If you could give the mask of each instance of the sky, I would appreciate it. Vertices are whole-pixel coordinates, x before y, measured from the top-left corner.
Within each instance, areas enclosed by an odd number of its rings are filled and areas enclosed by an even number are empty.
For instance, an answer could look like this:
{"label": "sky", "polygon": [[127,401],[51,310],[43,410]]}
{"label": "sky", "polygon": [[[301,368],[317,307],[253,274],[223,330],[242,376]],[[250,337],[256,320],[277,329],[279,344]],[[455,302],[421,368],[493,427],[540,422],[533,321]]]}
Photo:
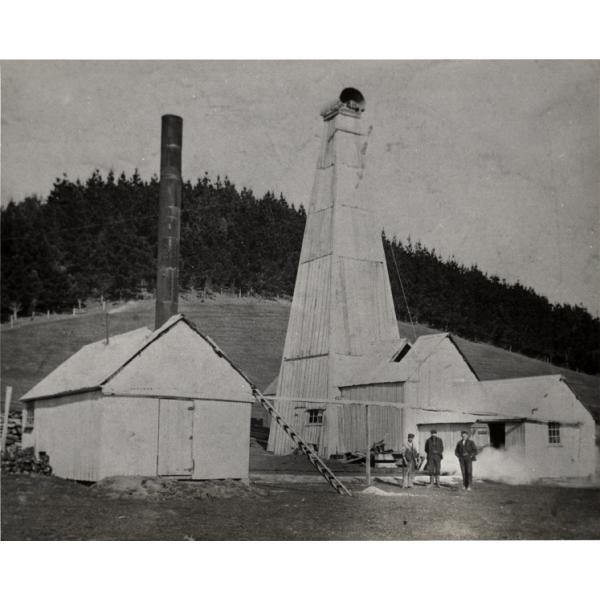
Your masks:
{"label": "sky", "polygon": [[323,126],[319,110],[349,85],[358,88],[366,98],[365,127],[371,127],[365,179],[376,216],[388,235],[416,241],[466,265],[477,264],[483,271],[531,287],[554,302],[582,304],[596,316],[600,308],[600,280],[598,234],[600,211],[599,61],[267,61],[243,62],[207,61],[1,61],[1,202],[20,201],[29,194],[47,195],[56,176],[86,179],[95,168],[131,174],[136,167],[144,178],[159,172],[160,116],[166,112],[183,116],[183,174],[186,179],[218,174],[261,195],[269,189],[284,195],[291,203],[308,205]]}

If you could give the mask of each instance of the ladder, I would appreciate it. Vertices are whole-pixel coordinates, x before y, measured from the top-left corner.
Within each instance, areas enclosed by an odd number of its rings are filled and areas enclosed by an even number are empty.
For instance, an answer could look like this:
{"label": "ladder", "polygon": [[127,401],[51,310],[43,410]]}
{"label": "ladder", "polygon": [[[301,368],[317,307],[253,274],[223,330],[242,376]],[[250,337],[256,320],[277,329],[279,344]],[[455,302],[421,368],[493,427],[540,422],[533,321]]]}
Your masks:
{"label": "ladder", "polygon": [[255,388],[253,392],[256,399],[269,414],[283,429],[301,451],[308,459],[315,468],[335,490],[338,494],[352,496],[350,490],[344,486],[318,455],[285,421],[270,402],[266,399],[260,391]]}

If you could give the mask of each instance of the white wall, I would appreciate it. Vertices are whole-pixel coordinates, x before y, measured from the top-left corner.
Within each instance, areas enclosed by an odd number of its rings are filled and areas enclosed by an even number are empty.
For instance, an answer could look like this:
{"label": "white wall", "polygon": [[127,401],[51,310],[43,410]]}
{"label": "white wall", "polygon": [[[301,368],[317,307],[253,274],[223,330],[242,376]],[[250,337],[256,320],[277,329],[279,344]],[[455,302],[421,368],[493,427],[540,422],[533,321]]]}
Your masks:
{"label": "white wall", "polygon": [[527,466],[534,477],[542,478],[588,476],[592,476],[595,469],[595,459],[594,454],[587,451],[586,446],[586,432],[583,427],[560,425],[560,444],[549,444],[548,439],[548,425],[544,423],[525,423],[526,457]]}
{"label": "white wall", "polygon": [[194,479],[221,479],[225,478],[242,479],[247,479],[249,475],[249,448],[251,404],[247,403],[215,401],[195,400],[193,435]]}
{"label": "white wall", "polygon": [[105,396],[102,401],[100,464],[99,479],[110,476],[129,475],[157,476],[158,441],[158,398]]}
{"label": "white wall", "polygon": [[56,398],[35,401],[34,430],[23,437],[23,446],[33,445],[36,453],[44,452],[48,454],[53,473],[59,477],[85,481],[94,481],[98,478],[99,468],[98,453],[100,442],[100,404],[102,400],[98,391]]}

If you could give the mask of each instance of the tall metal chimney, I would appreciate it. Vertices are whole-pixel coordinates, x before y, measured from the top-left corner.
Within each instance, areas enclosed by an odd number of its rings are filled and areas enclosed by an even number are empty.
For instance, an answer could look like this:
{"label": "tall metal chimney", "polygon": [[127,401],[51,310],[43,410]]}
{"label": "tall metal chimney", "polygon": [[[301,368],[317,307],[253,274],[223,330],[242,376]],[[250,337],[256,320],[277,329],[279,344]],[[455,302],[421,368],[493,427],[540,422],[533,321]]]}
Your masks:
{"label": "tall metal chimney", "polygon": [[155,320],[155,329],[157,329],[172,316],[178,312],[179,272],[180,220],[182,190],[181,159],[182,154],[182,118],[174,115],[163,115],[161,131],[161,151],[160,174],[158,251],[157,268]]}

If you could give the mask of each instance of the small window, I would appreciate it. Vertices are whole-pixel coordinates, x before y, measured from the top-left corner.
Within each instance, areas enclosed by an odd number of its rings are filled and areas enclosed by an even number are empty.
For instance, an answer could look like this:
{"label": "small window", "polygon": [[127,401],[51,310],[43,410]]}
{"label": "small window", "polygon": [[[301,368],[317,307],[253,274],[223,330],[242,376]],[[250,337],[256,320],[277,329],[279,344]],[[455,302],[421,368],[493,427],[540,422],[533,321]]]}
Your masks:
{"label": "small window", "polygon": [[560,424],[557,422],[549,422],[548,425],[548,440],[549,444],[560,444]]}
{"label": "small window", "polygon": [[308,425],[321,425],[323,422],[323,417],[324,409],[310,409],[307,411],[308,415]]}
{"label": "small window", "polygon": [[25,422],[24,427],[26,431],[32,430],[34,426],[34,418],[35,414],[34,407],[33,403],[30,403],[28,407],[25,410]]}
{"label": "small window", "polygon": [[411,348],[410,344],[406,344],[397,354],[393,359],[394,360],[392,361],[397,363],[401,361]]}

